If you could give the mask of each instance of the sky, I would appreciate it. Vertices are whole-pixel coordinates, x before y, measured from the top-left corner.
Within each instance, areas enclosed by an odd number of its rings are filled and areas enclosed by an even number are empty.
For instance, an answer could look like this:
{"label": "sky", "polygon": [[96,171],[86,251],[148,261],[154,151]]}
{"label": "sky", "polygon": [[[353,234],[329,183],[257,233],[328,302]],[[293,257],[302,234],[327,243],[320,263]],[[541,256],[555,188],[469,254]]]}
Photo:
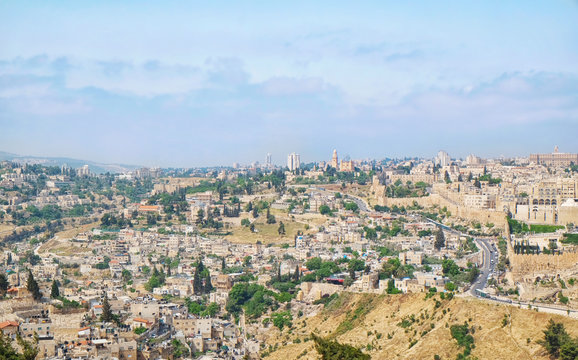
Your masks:
{"label": "sky", "polygon": [[269,152],[276,164],[285,164],[288,153],[298,152],[303,162],[330,160],[333,149],[354,159],[415,156],[432,158],[441,148],[457,159],[472,153],[482,157],[525,156],[534,152],[551,152],[556,144],[562,152],[578,152],[578,1],[347,1],[86,1],[0,1],[0,151],[39,156],[63,156],[102,162],[168,167],[188,167],[263,162]]}

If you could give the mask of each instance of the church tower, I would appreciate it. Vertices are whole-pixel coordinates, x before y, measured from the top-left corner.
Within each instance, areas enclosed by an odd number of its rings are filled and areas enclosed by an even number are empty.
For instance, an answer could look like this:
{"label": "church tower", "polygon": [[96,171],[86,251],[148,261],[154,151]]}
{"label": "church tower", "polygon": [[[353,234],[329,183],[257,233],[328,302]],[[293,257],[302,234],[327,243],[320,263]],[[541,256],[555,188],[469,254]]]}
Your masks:
{"label": "church tower", "polygon": [[339,166],[338,157],[336,149],[334,149],[332,159],[331,166],[334,168],[338,171],[339,171]]}

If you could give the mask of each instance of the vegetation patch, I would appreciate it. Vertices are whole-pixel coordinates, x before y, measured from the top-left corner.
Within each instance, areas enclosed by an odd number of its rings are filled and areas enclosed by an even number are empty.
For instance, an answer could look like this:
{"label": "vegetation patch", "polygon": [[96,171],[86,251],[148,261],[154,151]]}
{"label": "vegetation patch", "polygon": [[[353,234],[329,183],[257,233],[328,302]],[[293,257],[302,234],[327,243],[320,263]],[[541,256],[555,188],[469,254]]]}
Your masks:
{"label": "vegetation patch", "polygon": [[555,232],[560,229],[564,229],[564,226],[550,225],[537,225],[533,224],[531,225],[530,226],[530,231],[536,233],[548,233]]}
{"label": "vegetation patch", "polygon": [[470,328],[466,322],[462,325],[451,325],[450,330],[452,336],[457,342],[459,347],[464,349],[462,353],[458,354],[457,360],[464,360],[469,359],[469,355],[471,354],[471,350],[475,347],[474,344],[474,337],[471,335],[474,331],[474,327]]}
{"label": "vegetation patch", "polygon": [[339,325],[332,335],[335,337],[345,333],[351,330],[363,322],[366,316],[370,311],[374,309],[374,303],[382,298],[369,295],[364,295],[359,301],[356,306],[354,310],[347,313],[346,317]]}
{"label": "vegetation patch", "polygon": [[567,233],[566,233],[561,240],[561,241],[563,244],[567,244],[578,245],[578,234],[572,233],[573,234]]}
{"label": "vegetation patch", "polygon": [[340,359],[359,360],[368,360],[372,358],[368,354],[364,354],[361,350],[350,345],[341,344],[336,341],[328,340],[312,334],[311,336],[315,343],[315,348],[321,357],[322,360],[336,360]]}

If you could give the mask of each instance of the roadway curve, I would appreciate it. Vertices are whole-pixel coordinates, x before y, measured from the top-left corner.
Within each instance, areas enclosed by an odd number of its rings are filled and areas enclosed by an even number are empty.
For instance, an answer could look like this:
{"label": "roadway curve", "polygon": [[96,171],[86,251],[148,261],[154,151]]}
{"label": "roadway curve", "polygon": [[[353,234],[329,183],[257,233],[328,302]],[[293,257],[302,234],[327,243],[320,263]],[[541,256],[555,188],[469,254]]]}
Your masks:
{"label": "roadway curve", "polygon": [[[476,294],[476,290],[482,290],[486,287],[489,276],[493,271],[498,260],[498,253],[494,246],[486,239],[473,237],[475,244],[482,252],[482,266],[479,268],[480,272],[479,276],[470,288],[468,292],[473,296],[480,297]],[[428,218],[426,220],[439,226],[449,232],[462,236],[470,236],[469,234],[465,234],[440,223]]]}

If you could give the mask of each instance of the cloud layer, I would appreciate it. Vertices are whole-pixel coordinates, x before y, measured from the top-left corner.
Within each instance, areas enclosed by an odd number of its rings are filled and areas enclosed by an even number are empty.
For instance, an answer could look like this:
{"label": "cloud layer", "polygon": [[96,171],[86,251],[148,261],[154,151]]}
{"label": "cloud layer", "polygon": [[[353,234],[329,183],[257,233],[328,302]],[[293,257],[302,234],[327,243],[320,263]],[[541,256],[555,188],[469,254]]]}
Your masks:
{"label": "cloud layer", "polygon": [[[300,152],[304,161],[327,159],[334,147],[353,158],[413,155],[430,156],[442,148],[459,157],[474,152],[482,156],[523,155],[533,151],[548,151],[557,143],[563,151],[577,151],[578,113],[578,32],[572,20],[578,13],[575,6],[530,7],[524,12],[490,3],[478,6],[453,3],[448,11],[418,3],[427,16],[419,15],[406,5],[374,3],[349,8],[296,2],[293,7],[266,5],[223,9],[217,4],[191,9],[184,3],[139,6],[128,4],[100,3],[89,10],[82,2],[64,5],[46,4],[28,12],[14,4],[0,4],[0,41],[5,45],[0,55],[0,149],[24,154],[73,156],[96,160],[167,166],[193,166],[257,161],[270,151],[281,165],[289,152]],[[51,13],[52,24],[46,24],[46,14]],[[33,20],[38,27],[22,27]],[[313,15],[324,9],[322,19]]]}

